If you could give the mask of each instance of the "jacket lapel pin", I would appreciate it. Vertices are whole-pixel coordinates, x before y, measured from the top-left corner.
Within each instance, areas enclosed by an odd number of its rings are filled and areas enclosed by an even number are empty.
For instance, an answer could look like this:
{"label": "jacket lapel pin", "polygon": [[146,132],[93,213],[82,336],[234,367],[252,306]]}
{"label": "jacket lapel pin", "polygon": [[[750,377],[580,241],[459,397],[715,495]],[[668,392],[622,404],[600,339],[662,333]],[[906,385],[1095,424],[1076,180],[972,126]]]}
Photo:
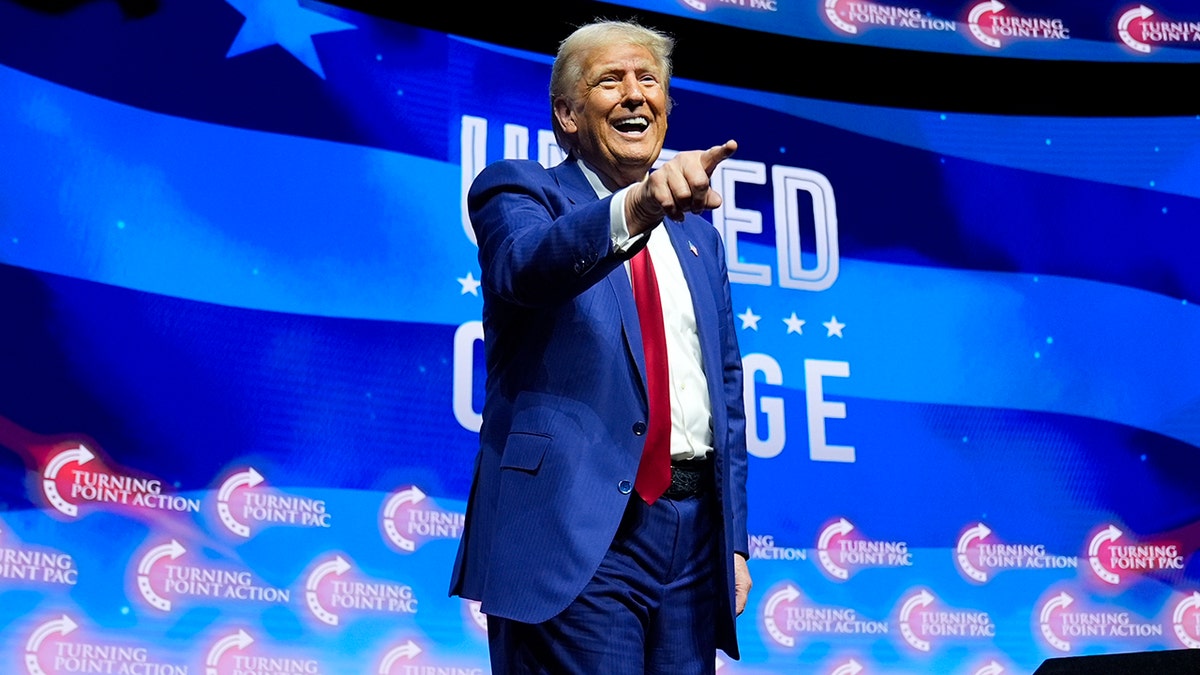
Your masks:
{"label": "jacket lapel pin", "polygon": [[688,241],[688,247],[693,255],[698,257],[699,253],[697,247],[690,241]]}

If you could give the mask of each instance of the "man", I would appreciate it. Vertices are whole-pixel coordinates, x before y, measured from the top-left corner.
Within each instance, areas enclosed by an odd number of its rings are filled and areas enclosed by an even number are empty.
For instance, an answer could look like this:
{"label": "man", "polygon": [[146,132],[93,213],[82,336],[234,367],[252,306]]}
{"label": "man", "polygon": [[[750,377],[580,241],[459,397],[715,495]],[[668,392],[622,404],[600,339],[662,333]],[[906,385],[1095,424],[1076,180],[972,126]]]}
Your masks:
{"label": "man", "polygon": [[481,439],[464,532],[451,581],[451,593],[480,600],[487,620],[494,673],[712,673],[717,648],[738,657],[734,624],[750,589],[747,561],[745,425],[740,361],[721,240],[710,223],[694,214],[720,206],[720,196],[708,186],[715,165],[736,151],[735,142],[678,154],[652,173],[667,127],[671,38],[634,24],[605,22],[583,26],[563,42],[552,69],[551,96],[553,129],[570,157],[552,170],[526,160],[495,163],[479,174],[467,197],[482,269],[487,382]]}

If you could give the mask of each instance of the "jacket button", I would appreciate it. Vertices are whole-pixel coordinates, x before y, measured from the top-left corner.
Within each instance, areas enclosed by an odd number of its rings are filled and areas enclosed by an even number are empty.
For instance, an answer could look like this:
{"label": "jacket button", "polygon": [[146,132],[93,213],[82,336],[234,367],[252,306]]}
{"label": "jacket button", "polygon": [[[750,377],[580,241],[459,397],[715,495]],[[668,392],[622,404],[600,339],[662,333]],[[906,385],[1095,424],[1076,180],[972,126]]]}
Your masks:
{"label": "jacket button", "polygon": [[632,430],[634,434],[638,436],[642,436],[646,432],[647,426],[644,422],[638,421],[633,425]]}
{"label": "jacket button", "polygon": [[631,481],[627,480],[621,480],[618,484],[618,489],[621,493],[626,495],[631,493],[633,489],[633,485]]}

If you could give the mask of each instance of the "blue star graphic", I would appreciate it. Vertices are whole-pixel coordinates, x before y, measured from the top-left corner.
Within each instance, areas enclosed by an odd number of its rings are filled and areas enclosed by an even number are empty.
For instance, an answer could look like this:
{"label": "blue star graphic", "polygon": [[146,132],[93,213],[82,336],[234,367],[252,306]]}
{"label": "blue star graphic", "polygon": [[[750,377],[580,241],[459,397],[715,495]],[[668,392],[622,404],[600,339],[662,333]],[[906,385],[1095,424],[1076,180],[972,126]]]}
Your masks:
{"label": "blue star graphic", "polygon": [[299,6],[299,0],[225,0],[247,18],[225,57],[228,58],[273,45],[278,44],[324,80],[325,75],[312,40],[312,35],[322,33],[358,28],[355,26]]}

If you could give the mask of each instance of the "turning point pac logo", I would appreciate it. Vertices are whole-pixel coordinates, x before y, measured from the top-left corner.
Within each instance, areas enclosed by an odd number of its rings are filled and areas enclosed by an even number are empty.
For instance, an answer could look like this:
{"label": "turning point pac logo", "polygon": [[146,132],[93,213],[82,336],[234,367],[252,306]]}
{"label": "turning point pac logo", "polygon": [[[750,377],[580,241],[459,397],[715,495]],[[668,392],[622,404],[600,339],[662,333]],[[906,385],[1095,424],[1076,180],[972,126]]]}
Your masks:
{"label": "turning point pac logo", "polygon": [[1089,566],[1096,578],[1108,585],[1120,585],[1124,573],[1140,573],[1162,570],[1183,570],[1185,561],[1177,544],[1171,543],[1137,544],[1126,544],[1122,541],[1126,534],[1113,525],[1109,524],[1091,536],[1088,546],[1088,554]]}
{"label": "turning point pac logo", "polygon": [[416,614],[418,602],[411,586],[397,583],[355,580],[345,576],[354,568],[341,554],[316,563],[306,578],[305,595],[306,605],[313,617],[328,626],[337,626],[340,622],[340,613],[347,611],[358,612],[378,612],[396,614]]}
{"label": "turning point pac logo", "polygon": [[66,443],[48,455],[42,471],[42,492],[47,503],[56,511],[70,518],[79,517],[79,505],[86,503],[108,504],[146,509],[182,512],[199,512],[201,501],[163,493],[163,483],[158,479],[125,475],[103,465],[93,450],[81,443]]}
{"label": "turning point pac logo", "polygon": [[427,500],[427,495],[415,485],[394,491],[387,497],[380,514],[381,527],[386,540],[400,552],[412,552],[423,543],[436,539],[458,539],[465,524],[465,514],[442,509],[431,500]]}
{"label": "turning point pac logo", "polygon": [[699,12],[706,12],[710,10],[725,7],[742,9],[774,12],[778,10],[778,0],[681,0],[683,4],[689,8]]}
{"label": "turning point pac logo", "polygon": [[935,607],[936,597],[925,589],[910,593],[902,599],[898,614],[898,621],[903,639],[911,647],[922,652],[931,652],[935,640],[949,639],[968,640],[990,640],[996,636],[996,627],[987,612],[975,610],[942,610]]}
{"label": "turning point pac logo", "polygon": [[877,541],[851,536],[856,528],[851,522],[844,518],[840,518],[825,527],[819,534],[817,544],[817,555],[819,567],[834,580],[846,581],[856,569],[872,567],[908,567],[912,565],[912,556],[905,541]]}
{"label": "turning point pac logo", "polygon": [[305,497],[280,494],[261,487],[265,480],[263,476],[251,466],[244,470],[236,471],[223,481],[218,490],[217,501],[217,510],[220,521],[227,530],[240,537],[249,538],[252,532],[251,524],[264,524],[317,528],[327,528],[331,526],[332,515],[328,512],[325,501]]}
{"label": "turning point pac logo", "polygon": [[35,550],[10,545],[0,547],[0,579],[26,581],[38,583],[74,586],[78,578],[78,570],[74,560],[69,554],[48,550]]}
{"label": "turning point pac logo", "polygon": [[1007,39],[1062,40],[1069,40],[1069,31],[1060,18],[1036,18],[1017,15],[1011,8],[998,0],[984,0],[971,6],[968,12],[967,24],[971,37],[984,46],[996,49],[1001,48]]}

